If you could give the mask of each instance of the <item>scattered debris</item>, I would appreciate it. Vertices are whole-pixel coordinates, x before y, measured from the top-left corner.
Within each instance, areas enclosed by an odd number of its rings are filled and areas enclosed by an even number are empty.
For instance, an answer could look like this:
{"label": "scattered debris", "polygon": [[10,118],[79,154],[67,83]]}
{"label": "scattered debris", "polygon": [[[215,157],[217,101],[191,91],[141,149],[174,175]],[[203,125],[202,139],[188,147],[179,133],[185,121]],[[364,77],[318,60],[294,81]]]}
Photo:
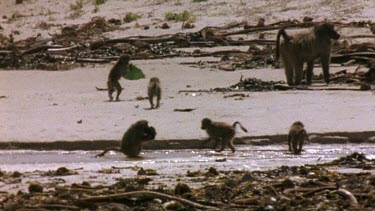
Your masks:
{"label": "scattered debris", "polygon": [[[340,173],[334,170],[326,169],[333,167],[356,168],[366,166],[375,168],[375,160],[367,158],[364,154],[354,153],[346,157],[343,157],[325,164],[297,166],[282,166],[274,169],[263,171],[220,171],[214,168],[210,168],[204,171],[188,171],[186,175],[176,175],[177,180],[176,185],[170,184],[169,188],[160,188],[165,184],[158,181],[158,177],[145,175],[146,169],[138,168],[142,173],[130,178],[117,178],[115,184],[94,185],[86,181],[80,183],[66,184],[63,180],[57,183],[45,182],[31,182],[28,187],[29,192],[20,191],[16,194],[1,192],[2,201],[0,209],[4,210],[31,209],[46,209],[79,210],[83,209],[98,210],[110,209],[131,210],[161,210],[166,208],[184,210],[269,210],[298,210],[302,209],[313,210],[373,210],[375,206],[375,175],[366,172],[356,173]],[[28,175],[22,175],[22,178],[30,177],[36,178],[37,174],[50,177],[49,173],[38,171]],[[15,173],[0,171],[0,181],[7,181],[8,176]],[[116,175],[129,168],[113,168]],[[67,173],[71,171],[62,166],[59,171]],[[199,187],[192,187],[188,184],[193,183],[200,183]],[[156,183],[159,187],[150,184],[150,180]],[[98,173],[107,174],[108,172],[103,170]],[[21,179],[13,182],[21,183]]]}
{"label": "scattered debris", "polygon": [[184,109],[174,109],[174,112],[190,112],[195,110],[198,108],[188,108]]}

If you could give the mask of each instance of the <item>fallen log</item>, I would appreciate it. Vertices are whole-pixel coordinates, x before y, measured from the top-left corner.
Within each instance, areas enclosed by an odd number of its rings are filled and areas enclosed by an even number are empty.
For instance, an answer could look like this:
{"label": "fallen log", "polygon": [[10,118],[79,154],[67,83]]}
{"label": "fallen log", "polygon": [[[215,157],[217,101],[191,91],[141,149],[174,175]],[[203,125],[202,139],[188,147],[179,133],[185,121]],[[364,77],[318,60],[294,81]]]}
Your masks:
{"label": "fallen log", "polygon": [[63,48],[53,48],[47,49],[47,52],[54,53],[67,51],[72,50],[78,48],[78,45],[76,45],[72,46]]}
{"label": "fallen log", "polygon": [[276,45],[276,40],[272,40],[258,39],[254,39],[252,40],[227,40],[227,43],[230,45],[248,45],[252,44],[265,45]]}
{"label": "fallen log", "polygon": [[313,26],[314,22],[307,22],[305,23],[296,23],[281,25],[275,26],[271,25],[271,26],[258,27],[254,27],[242,30],[231,32],[221,33],[217,34],[221,36],[226,36],[242,34],[247,34],[251,32],[264,31],[268,31],[280,29],[285,28],[304,27],[309,27]]}
{"label": "fallen log", "polygon": [[289,90],[295,90],[312,91],[364,91],[359,89],[361,88],[339,88],[335,87],[319,88],[300,87],[296,86],[291,86],[283,85],[279,84],[281,85],[274,85],[274,87],[278,90],[284,90],[282,91]]}
{"label": "fallen log", "polygon": [[81,199],[77,200],[83,202],[88,202],[109,201],[113,201],[114,199],[125,198],[129,199],[134,198],[158,198],[166,200],[173,200],[178,201],[183,204],[197,208],[207,210],[205,209],[214,210],[218,210],[220,209],[214,207],[202,205],[192,201],[185,199],[168,195],[163,193],[156,192],[150,191],[135,191],[131,192],[115,194],[114,194],[98,196],[94,196]]}
{"label": "fallen log", "polygon": [[62,46],[60,45],[52,45],[44,44],[42,45],[36,46],[26,50],[21,51],[21,52],[23,55],[36,53],[41,51],[45,51],[49,49],[50,48],[58,48]]}

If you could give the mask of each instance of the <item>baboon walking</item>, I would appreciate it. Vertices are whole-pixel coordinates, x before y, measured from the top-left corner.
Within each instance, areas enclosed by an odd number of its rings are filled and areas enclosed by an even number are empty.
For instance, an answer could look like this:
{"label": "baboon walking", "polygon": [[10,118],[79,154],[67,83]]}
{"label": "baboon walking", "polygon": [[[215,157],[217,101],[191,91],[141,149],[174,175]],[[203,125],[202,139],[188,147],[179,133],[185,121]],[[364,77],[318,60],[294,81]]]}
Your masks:
{"label": "baboon walking", "polygon": [[288,143],[289,151],[293,152],[295,154],[301,154],[302,149],[305,140],[308,140],[308,136],[306,131],[302,122],[298,121],[295,121],[290,128],[288,135]]}
{"label": "baboon walking", "polygon": [[[235,152],[235,148],[233,144],[233,140],[236,132],[234,127],[238,124],[244,132],[247,132],[247,129],[243,127],[241,123],[237,121],[233,123],[233,125],[228,124],[223,122],[215,122],[208,118],[203,118],[202,121],[201,129],[206,131],[209,137],[208,139],[202,142],[201,146],[211,141],[212,139],[214,142],[214,147],[217,152],[219,152],[223,151],[226,146],[227,146],[231,149],[233,153]],[[217,149],[218,145],[220,145],[220,149]]]}
{"label": "baboon walking", "polygon": [[119,97],[122,91],[122,88],[119,82],[120,79],[123,75],[126,68],[129,63],[130,57],[126,55],[122,55],[111,69],[109,73],[108,78],[107,84],[109,100],[112,101],[113,99],[112,95],[115,90],[117,91],[116,101],[119,101]]}
{"label": "baboon walking", "polygon": [[[161,93],[160,81],[158,77],[152,77],[149,82],[148,87],[148,97],[151,107],[151,109],[155,108],[159,108],[160,105]],[[156,107],[154,107],[153,98],[155,97],[157,98],[156,103]]]}
{"label": "baboon walking", "polygon": [[128,157],[138,157],[142,149],[142,146],[143,142],[147,141],[154,140],[154,139],[156,135],[156,131],[154,127],[150,127],[147,120],[140,120],[130,126],[128,130],[124,133],[121,143],[120,147],[116,147],[107,149],[97,155],[98,157],[103,156],[109,151],[117,151],[121,152],[127,156]]}
{"label": "baboon walking", "polygon": [[[337,40],[341,37],[335,30],[333,24],[326,22],[315,25],[312,30],[294,35],[287,35],[284,29],[279,30],[276,41],[276,60],[278,60],[280,54],[284,65],[285,73],[288,85],[298,85],[301,83],[303,72],[303,66],[306,61],[307,65],[306,83],[311,86],[312,80],[314,60],[320,58],[323,71],[324,79],[327,84],[329,83],[329,68],[331,52],[331,39]],[[280,39],[281,35],[284,39],[280,44]]]}

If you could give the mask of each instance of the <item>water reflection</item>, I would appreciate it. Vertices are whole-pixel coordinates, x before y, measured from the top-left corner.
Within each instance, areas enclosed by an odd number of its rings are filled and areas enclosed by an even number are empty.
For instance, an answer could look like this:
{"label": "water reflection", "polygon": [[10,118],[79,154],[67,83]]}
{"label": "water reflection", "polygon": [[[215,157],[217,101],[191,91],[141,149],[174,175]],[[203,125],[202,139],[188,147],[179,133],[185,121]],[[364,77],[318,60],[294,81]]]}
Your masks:
{"label": "water reflection", "polygon": [[273,145],[269,146],[236,146],[237,151],[233,154],[228,150],[217,152],[208,149],[200,150],[157,150],[159,151],[147,150],[143,151],[140,158],[126,158],[122,153],[114,152],[108,153],[104,157],[96,158],[97,151],[43,151],[21,150],[8,150],[0,151],[0,169],[7,171],[16,171],[54,170],[62,166],[74,168],[78,167],[82,167],[89,170],[98,170],[104,168],[110,168],[115,165],[120,167],[137,166],[162,170],[162,174],[175,173],[184,173],[188,170],[207,168],[212,166],[228,170],[259,170],[268,169],[283,165],[299,165],[319,163],[323,163],[355,152],[364,153],[369,158],[375,158],[375,145],[363,144],[329,145],[309,144],[305,148],[301,155],[295,155],[288,152],[286,146]]}

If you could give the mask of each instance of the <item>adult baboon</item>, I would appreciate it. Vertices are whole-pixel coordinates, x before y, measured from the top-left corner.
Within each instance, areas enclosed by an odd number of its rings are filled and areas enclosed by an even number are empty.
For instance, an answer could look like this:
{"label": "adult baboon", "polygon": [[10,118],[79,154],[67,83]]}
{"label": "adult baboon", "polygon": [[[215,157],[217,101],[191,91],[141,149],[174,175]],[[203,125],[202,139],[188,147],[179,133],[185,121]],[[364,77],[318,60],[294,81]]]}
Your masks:
{"label": "adult baboon", "polygon": [[[335,30],[333,24],[326,22],[315,25],[312,30],[294,35],[287,35],[284,29],[279,30],[276,41],[276,59],[278,60],[280,54],[283,62],[288,85],[298,85],[301,83],[304,63],[307,62],[307,68],[306,83],[311,86],[311,80],[312,80],[314,60],[319,57],[320,59],[323,71],[324,79],[327,84],[329,83],[329,67],[331,51],[331,39],[337,40],[341,37]],[[280,43],[280,36],[283,36],[284,41]]]}
{"label": "adult baboon", "polygon": [[98,157],[103,156],[109,151],[113,150],[114,151],[118,151],[123,153],[128,157],[138,157],[142,149],[142,143],[146,141],[154,140],[154,139],[156,135],[156,131],[154,127],[150,127],[147,120],[140,120],[130,126],[128,130],[124,133],[121,143],[120,147],[116,147],[107,149],[97,155]]}
{"label": "adult baboon", "polygon": [[130,57],[126,55],[122,55],[111,69],[109,73],[108,78],[107,84],[109,100],[112,101],[113,99],[112,95],[115,90],[117,91],[116,101],[119,101],[119,97],[122,91],[122,88],[119,82],[120,79],[123,75],[126,68],[129,63]]}
{"label": "adult baboon", "polygon": [[[201,129],[206,131],[209,137],[208,139],[202,142],[201,146],[202,146],[212,140],[214,140],[214,147],[217,152],[220,152],[224,150],[225,146],[227,146],[231,149],[234,154],[235,150],[233,143],[233,140],[236,132],[235,131],[235,127],[238,123],[244,132],[247,132],[247,129],[243,127],[241,123],[237,121],[233,123],[233,125],[228,124],[223,122],[215,122],[208,118],[203,118],[202,121]],[[217,147],[219,144],[221,148],[217,149]]]}
{"label": "adult baboon", "polygon": [[302,122],[298,121],[297,121],[293,123],[289,130],[288,137],[288,143],[289,151],[293,152],[295,154],[300,154],[302,150],[303,145],[305,140],[308,140],[308,136],[306,131]]}
{"label": "adult baboon", "polygon": [[148,87],[148,97],[152,110],[154,107],[153,98],[156,97],[157,99],[156,104],[156,108],[159,108],[160,105],[161,93],[160,81],[158,77],[152,77],[149,82]]}

